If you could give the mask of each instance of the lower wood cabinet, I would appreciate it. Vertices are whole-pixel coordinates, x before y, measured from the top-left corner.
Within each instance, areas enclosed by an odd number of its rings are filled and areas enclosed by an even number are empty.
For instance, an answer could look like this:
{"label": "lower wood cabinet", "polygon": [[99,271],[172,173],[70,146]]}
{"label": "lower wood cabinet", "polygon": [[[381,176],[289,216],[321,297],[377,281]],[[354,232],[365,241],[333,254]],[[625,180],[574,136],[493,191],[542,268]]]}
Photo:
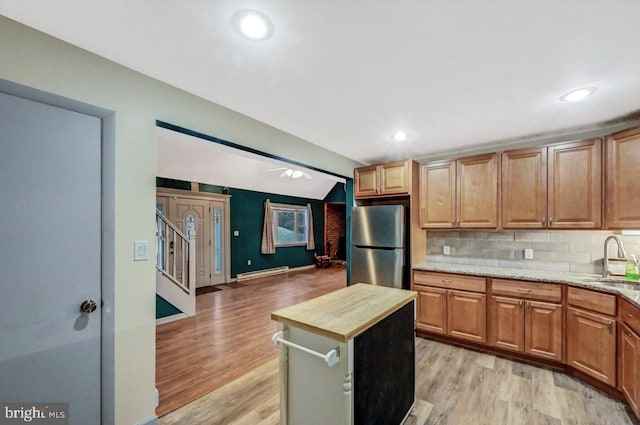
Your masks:
{"label": "lower wood cabinet", "polygon": [[620,345],[620,388],[625,395],[629,403],[638,416],[640,413],[640,337],[625,324],[620,325],[621,334]]}
{"label": "lower wood cabinet", "polygon": [[486,310],[486,282],[484,278],[418,271],[413,272],[413,289],[418,292],[417,298],[416,329],[438,334],[480,343],[487,343]]}
{"label": "lower wood cabinet", "polygon": [[413,288],[418,291],[417,299],[416,328],[423,330],[444,335],[447,333],[447,290],[441,288],[420,286]]}
{"label": "lower wood cabinet", "polygon": [[486,295],[471,292],[463,291],[450,290],[447,295],[447,334],[453,337],[464,339],[472,341],[485,343],[487,342],[486,327]]}
{"label": "lower wood cabinet", "polygon": [[612,386],[616,386],[616,319],[613,317],[572,307],[569,307],[567,313],[567,363],[576,369]]}
{"label": "lower wood cabinet", "polygon": [[565,364],[567,372],[579,371],[596,379],[622,393],[640,419],[640,309],[624,299],[613,294],[576,286],[495,278],[488,284],[484,277],[414,270],[412,289],[418,292],[416,322],[417,330],[473,342],[500,349],[520,353],[530,357]]}
{"label": "lower wood cabinet", "polygon": [[562,329],[562,305],[523,299],[493,296],[490,300],[489,309],[490,344],[496,347],[557,361],[561,361],[563,344]]}

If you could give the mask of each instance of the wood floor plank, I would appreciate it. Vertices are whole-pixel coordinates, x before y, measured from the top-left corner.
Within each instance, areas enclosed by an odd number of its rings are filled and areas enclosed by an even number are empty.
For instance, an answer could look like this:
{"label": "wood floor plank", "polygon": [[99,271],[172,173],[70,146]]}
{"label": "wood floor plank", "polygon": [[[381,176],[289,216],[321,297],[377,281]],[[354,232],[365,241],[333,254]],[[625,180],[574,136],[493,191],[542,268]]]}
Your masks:
{"label": "wood floor plank", "polygon": [[196,297],[196,316],[156,326],[156,385],[161,400],[155,414],[162,416],[244,375],[277,355],[277,349],[271,342],[271,335],[277,331],[277,324],[270,319],[270,312],[346,287],[346,272],[344,268],[333,267],[322,269],[313,269],[247,281],[236,285],[226,285],[229,289],[201,294]]}
{"label": "wood floor plank", "polygon": [[[509,360],[424,339],[416,338],[416,408],[405,425],[636,425],[640,425],[624,404],[575,379],[547,370]],[[279,425],[278,360],[273,357],[261,365],[206,395],[160,418],[160,425]]]}

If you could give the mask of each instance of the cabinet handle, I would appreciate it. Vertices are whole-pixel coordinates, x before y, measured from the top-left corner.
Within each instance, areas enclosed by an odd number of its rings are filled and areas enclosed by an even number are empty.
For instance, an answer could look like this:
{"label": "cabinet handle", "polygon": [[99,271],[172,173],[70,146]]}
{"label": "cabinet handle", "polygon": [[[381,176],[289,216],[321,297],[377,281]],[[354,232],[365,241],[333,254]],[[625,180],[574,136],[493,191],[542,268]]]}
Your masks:
{"label": "cabinet handle", "polygon": [[530,302],[526,302],[526,310],[530,311],[531,306]]}
{"label": "cabinet handle", "polygon": [[546,226],[546,217],[543,217],[542,220],[542,225],[545,226]]}
{"label": "cabinet handle", "polygon": [[626,313],[626,316],[630,318],[633,318],[634,317],[633,314],[629,313]]}
{"label": "cabinet handle", "polygon": [[452,220],[451,224],[452,222],[452,226],[455,226],[455,222],[456,224],[455,220]]}
{"label": "cabinet handle", "polygon": [[626,331],[625,330],[625,334],[630,337],[634,337],[633,336],[630,332]]}
{"label": "cabinet handle", "polygon": [[549,225],[550,227],[553,223],[553,221],[552,217],[549,217]]}
{"label": "cabinet handle", "polygon": [[612,322],[613,321],[609,320],[607,325],[609,334],[613,333],[612,332]]}
{"label": "cabinet handle", "polygon": [[522,310],[523,306],[523,301],[521,301],[523,300],[519,301],[519,309]]}
{"label": "cabinet handle", "polygon": [[533,289],[522,288],[518,288],[518,291],[526,293],[530,293],[532,290]]}
{"label": "cabinet handle", "polygon": [[442,279],[442,281],[441,279],[442,283],[452,283],[452,280],[446,279]]}

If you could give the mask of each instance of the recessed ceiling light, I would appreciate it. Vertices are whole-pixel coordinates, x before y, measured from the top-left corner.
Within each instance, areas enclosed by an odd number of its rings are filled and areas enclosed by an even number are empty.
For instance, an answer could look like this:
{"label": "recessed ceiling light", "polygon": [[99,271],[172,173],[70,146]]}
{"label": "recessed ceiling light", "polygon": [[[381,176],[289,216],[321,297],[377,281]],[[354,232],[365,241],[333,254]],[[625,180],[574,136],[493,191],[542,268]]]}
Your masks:
{"label": "recessed ceiling light", "polygon": [[408,137],[407,133],[403,131],[398,131],[393,135],[393,139],[398,142],[405,141]]}
{"label": "recessed ceiling light", "polygon": [[237,32],[244,37],[256,41],[262,41],[271,37],[273,33],[274,29],[272,22],[267,16],[262,13],[255,10],[242,10],[235,13],[232,18],[232,25]]}
{"label": "recessed ceiling light", "polygon": [[598,89],[595,87],[586,87],[573,90],[560,97],[560,101],[571,102],[575,102],[580,101],[584,99],[594,93]]}

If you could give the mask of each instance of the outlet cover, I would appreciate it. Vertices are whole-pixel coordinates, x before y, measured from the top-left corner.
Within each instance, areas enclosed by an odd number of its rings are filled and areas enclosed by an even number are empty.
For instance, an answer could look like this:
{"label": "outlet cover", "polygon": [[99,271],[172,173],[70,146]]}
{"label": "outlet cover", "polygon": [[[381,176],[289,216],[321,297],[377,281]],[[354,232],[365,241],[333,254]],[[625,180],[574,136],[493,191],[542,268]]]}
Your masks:
{"label": "outlet cover", "polygon": [[533,249],[527,248],[528,249],[524,249],[524,259],[531,260],[533,259]]}
{"label": "outlet cover", "polygon": [[450,246],[445,246],[447,245],[443,246],[443,255],[450,255]]}

